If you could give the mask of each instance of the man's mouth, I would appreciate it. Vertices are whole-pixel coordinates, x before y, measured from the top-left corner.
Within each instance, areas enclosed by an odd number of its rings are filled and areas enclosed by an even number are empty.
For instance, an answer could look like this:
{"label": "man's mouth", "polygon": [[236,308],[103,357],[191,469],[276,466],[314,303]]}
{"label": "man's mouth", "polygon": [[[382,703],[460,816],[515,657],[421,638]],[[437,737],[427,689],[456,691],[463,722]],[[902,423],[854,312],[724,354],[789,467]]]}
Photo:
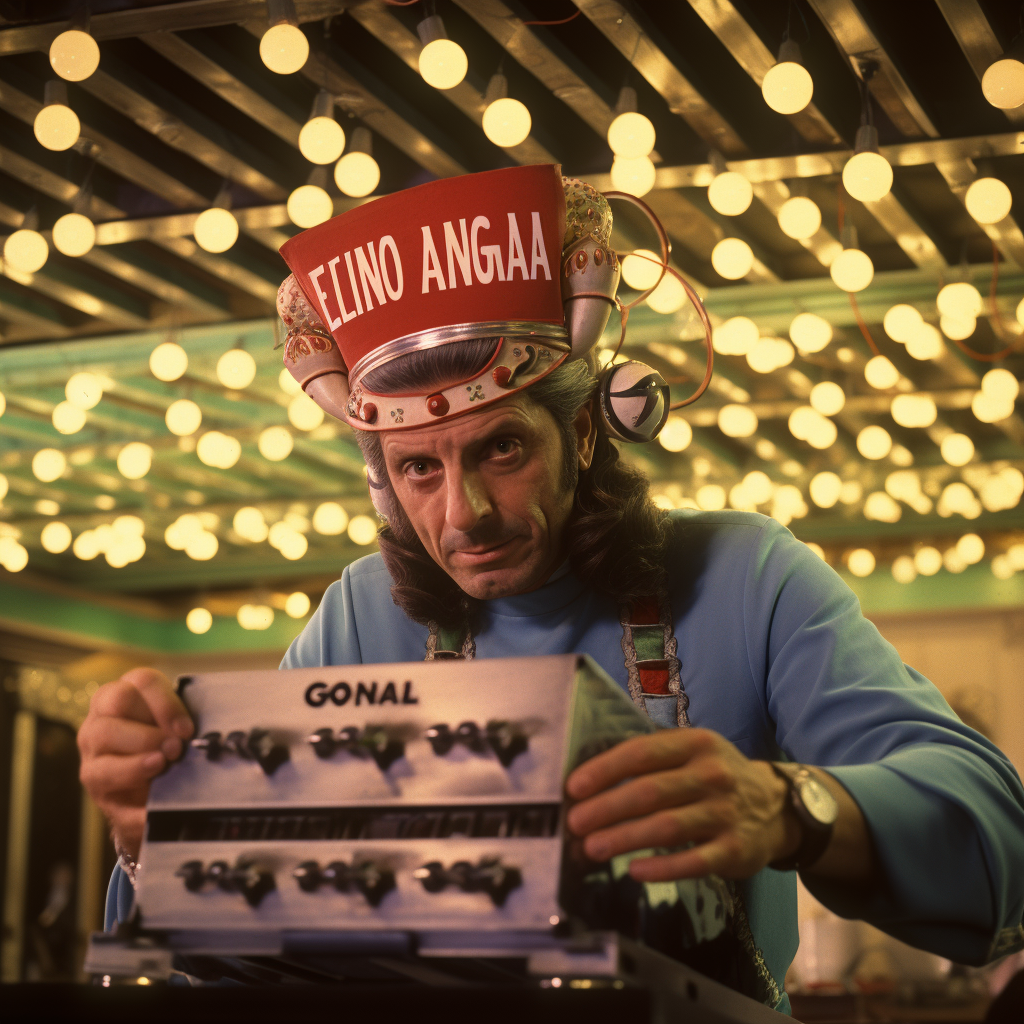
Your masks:
{"label": "man's mouth", "polygon": [[512,549],[513,545],[522,539],[518,535],[492,546],[457,550],[452,553],[451,558],[457,565],[468,567],[475,567],[492,563],[500,560],[508,555]]}

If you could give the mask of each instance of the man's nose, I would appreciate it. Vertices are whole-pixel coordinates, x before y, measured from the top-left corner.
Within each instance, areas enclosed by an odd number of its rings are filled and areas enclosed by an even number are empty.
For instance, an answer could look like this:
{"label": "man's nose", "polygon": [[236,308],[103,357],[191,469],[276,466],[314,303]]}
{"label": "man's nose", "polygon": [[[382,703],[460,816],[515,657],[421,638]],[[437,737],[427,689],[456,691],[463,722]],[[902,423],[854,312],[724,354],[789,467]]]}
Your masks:
{"label": "man's nose", "polygon": [[447,522],[449,527],[463,533],[468,533],[483,519],[493,511],[489,496],[479,474],[457,470],[449,474],[448,488]]}

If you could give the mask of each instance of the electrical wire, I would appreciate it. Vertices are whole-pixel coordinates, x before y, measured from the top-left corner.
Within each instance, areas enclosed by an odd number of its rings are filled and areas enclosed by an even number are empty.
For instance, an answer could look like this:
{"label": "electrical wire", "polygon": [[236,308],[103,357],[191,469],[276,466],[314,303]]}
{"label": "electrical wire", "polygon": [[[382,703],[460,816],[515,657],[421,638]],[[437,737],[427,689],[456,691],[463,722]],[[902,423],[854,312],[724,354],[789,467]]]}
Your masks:
{"label": "electrical wire", "polygon": [[[855,297],[854,293],[850,292],[848,296],[850,304],[861,332],[871,352],[875,355],[882,355],[862,315]],[[840,178],[837,188],[837,219],[839,233],[841,237],[845,223],[845,204],[843,196],[844,189]]]}
{"label": "electrical wire", "polygon": [[[1003,323],[997,302],[997,297],[999,254],[994,239],[992,243],[993,255],[993,267],[989,295],[989,300],[991,312],[991,321],[994,332],[1000,340],[1006,340],[1010,334]],[[1019,340],[1015,339],[1003,349],[994,353],[982,353],[975,350],[962,341],[954,339],[957,347],[972,359],[984,362],[995,362],[1001,360],[1018,349]]]}
{"label": "electrical wire", "polygon": [[566,24],[574,20],[582,14],[582,10],[577,10],[574,14],[559,20],[533,20],[520,22],[522,25],[537,26],[557,26]]}

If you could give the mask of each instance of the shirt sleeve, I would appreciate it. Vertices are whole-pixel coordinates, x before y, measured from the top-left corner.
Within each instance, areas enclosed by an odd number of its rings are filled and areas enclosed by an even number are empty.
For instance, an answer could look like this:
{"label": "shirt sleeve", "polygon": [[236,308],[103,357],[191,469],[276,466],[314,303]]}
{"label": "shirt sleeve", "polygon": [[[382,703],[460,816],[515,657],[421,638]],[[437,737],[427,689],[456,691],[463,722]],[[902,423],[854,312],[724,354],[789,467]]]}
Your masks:
{"label": "shirt sleeve", "polygon": [[792,760],[825,768],[847,789],[864,814],[877,853],[879,877],[866,889],[809,875],[803,879],[811,893],[840,916],[864,919],[903,941],[961,963],[980,964],[1024,946],[1024,789],[1012,764],[994,744],[962,723],[930,681],[902,663],[897,652],[861,613],[857,597],[832,569],[784,528],[769,520],[761,531],[748,568],[744,598],[744,617],[751,672],[779,747]]}

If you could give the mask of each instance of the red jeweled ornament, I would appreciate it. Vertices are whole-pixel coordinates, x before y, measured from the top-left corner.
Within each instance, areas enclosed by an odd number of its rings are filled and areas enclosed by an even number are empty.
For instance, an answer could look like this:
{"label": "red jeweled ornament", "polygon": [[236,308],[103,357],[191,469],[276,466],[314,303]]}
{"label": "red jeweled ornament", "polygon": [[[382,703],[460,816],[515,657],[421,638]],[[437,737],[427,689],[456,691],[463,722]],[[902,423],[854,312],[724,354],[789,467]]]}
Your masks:
{"label": "red jeweled ornament", "polygon": [[512,376],[512,370],[506,366],[498,366],[492,372],[492,376],[496,384],[500,387],[504,388],[509,386]]}
{"label": "red jeweled ornament", "polygon": [[443,394],[430,395],[426,402],[428,411],[435,416],[443,416],[447,414],[450,408],[449,402]]}
{"label": "red jeweled ornament", "polygon": [[372,424],[377,420],[377,407],[371,403],[364,403],[359,410],[359,418],[364,422]]}

